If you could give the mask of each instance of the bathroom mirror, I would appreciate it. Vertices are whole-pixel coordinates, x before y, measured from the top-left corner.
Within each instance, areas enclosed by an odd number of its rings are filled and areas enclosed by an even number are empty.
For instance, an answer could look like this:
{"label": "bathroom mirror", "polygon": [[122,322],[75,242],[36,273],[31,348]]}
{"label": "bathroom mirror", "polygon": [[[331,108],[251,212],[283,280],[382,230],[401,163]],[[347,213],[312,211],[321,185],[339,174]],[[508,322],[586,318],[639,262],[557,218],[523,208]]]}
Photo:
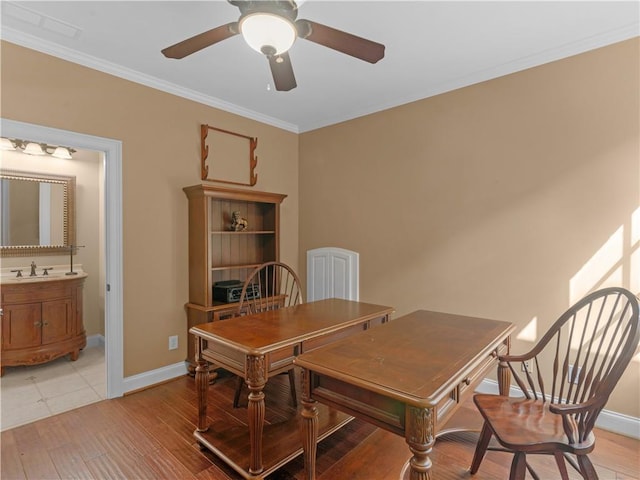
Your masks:
{"label": "bathroom mirror", "polygon": [[69,254],[69,246],[75,244],[75,177],[5,170],[0,170],[0,257]]}

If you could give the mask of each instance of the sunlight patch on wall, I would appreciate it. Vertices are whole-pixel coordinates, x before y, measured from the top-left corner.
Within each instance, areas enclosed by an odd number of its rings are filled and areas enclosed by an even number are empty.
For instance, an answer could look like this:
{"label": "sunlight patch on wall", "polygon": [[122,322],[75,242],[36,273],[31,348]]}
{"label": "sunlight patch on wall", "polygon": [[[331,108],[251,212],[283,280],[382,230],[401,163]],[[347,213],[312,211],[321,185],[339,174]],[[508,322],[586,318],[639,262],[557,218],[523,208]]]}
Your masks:
{"label": "sunlight patch on wall", "polygon": [[640,248],[637,248],[630,256],[630,282],[629,287],[630,291],[636,295],[640,295]]}
{"label": "sunlight patch on wall", "polygon": [[516,338],[519,340],[532,342],[533,344],[537,339],[537,327],[538,319],[535,315],[531,320],[518,334]]}
{"label": "sunlight patch on wall", "polygon": [[631,214],[631,245],[632,249],[638,247],[640,243],[640,206]]}
{"label": "sunlight patch on wall", "polygon": [[[630,274],[629,287],[632,292],[637,295],[640,294],[640,207],[638,207],[631,216],[631,235]],[[640,355],[636,358],[640,359]]]}
{"label": "sunlight patch on wall", "polygon": [[610,271],[623,259],[624,231],[624,227],[620,226],[616,231],[583,266],[570,280],[570,304],[573,304],[582,298],[596,286],[622,285],[622,271],[620,267],[610,274]]}

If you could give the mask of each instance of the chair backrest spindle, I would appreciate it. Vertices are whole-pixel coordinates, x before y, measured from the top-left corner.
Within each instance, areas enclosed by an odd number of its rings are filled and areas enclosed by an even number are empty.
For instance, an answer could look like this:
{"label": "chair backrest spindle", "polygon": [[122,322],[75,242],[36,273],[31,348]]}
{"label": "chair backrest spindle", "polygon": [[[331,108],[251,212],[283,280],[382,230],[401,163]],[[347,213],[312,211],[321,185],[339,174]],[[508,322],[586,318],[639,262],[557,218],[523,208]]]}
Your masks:
{"label": "chair backrest spindle", "polygon": [[[257,313],[295,305],[303,303],[300,280],[295,272],[287,265],[283,263],[272,261],[263,264],[255,268],[248,276],[242,289],[238,310],[238,315]],[[253,295],[254,290],[259,292],[259,297]]]}

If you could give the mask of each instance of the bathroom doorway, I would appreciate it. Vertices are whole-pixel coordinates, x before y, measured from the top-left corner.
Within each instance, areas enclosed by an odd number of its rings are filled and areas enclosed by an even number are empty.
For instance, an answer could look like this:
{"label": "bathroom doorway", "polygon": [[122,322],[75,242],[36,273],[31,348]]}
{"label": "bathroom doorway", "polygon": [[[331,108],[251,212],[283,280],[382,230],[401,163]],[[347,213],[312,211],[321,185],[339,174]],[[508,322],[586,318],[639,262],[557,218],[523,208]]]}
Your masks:
{"label": "bathroom doorway", "polygon": [[104,258],[100,284],[101,295],[104,300],[102,304],[104,311],[104,353],[106,372],[106,398],[121,397],[124,391],[123,373],[122,254],[122,145],[120,141],[0,118],[2,137],[25,139],[56,145],[68,146],[79,151],[86,151],[98,155],[102,166],[100,180],[102,188],[100,198],[102,216],[101,225],[102,242],[104,246]]}

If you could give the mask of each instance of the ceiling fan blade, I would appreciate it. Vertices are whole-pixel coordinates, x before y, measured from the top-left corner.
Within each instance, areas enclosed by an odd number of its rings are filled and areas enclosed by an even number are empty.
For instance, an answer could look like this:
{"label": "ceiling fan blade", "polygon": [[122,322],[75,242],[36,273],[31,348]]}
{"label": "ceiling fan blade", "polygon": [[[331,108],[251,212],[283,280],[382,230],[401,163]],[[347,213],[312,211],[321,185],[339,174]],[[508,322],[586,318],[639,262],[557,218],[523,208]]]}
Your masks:
{"label": "ceiling fan blade", "polygon": [[297,85],[290,58],[287,52],[286,52],[278,56],[273,55],[268,57],[269,63],[273,78],[276,90],[281,91],[288,91],[296,87]]}
{"label": "ceiling fan blade", "polygon": [[223,25],[194,36],[162,50],[165,57],[171,58],[180,59],[228,38],[238,34],[238,22],[233,22]]}
{"label": "ceiling fan blade", "polygon": [[371,63],[375,63],[384,58],[385,46],[379,43],[339,30],[309,20],[301,19],[295,22],[300,37],[313,42],[341,52]]}

